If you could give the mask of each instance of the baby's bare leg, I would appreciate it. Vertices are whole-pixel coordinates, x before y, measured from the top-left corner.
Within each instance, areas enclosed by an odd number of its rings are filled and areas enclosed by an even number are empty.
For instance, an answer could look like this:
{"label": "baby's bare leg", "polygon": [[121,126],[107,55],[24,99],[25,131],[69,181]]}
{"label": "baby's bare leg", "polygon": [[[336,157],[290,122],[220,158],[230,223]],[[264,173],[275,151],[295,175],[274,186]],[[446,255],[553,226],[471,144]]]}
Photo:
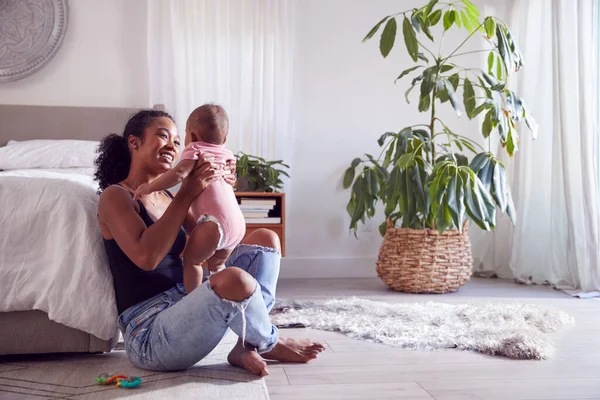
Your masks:
{"label": "baby's bare leg", "polygon": [[209,258],[207,262],[208,270],[213,273],[215,273],[221,270],[225,269],[225,261],[228,259],[233,250],[227,249],[216,250],[213,256]]}
{"label": "baby's bare leg", "polygon": [[190,236],[183,255],[183,271],[184,285],[185,289],[188,294],[202,283],[203,272],[202,269],[202,264],[214,255],[220,238],[220,234],[217,225],[213,222],[208,221],[200,224],[193,230]]}

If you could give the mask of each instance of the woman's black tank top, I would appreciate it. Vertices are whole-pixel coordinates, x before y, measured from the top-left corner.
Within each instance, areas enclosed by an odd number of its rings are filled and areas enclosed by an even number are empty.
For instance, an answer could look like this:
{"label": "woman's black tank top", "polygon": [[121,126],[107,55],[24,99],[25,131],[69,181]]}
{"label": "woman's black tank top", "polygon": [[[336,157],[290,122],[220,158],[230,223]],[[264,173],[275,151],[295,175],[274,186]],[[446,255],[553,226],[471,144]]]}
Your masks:
{"label": "woman's black tank top", "polygon": [[[181,228],[170,250],[154,271],[145,271],[133,263],[121,249],[114,239],[104,239],[104,245],[113,278],[113,282],[119,315],[130,307],[150,298],[173,287],[178,283],[183,283],[183,266],[181,256],[186,244],[186,233]],[[140,200],[136,201],[140,207],[139,214],[149,228],[154,222]],[[166,191],[169,197],[173,198],[172,194]]]}

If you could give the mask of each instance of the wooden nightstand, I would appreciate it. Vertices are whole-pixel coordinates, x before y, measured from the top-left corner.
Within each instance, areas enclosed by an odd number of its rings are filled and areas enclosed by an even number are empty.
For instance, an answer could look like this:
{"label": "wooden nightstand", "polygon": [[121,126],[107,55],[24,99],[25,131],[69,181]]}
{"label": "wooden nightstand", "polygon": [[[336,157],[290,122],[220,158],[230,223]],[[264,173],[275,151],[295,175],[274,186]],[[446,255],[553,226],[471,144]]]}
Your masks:
{"label": "wooden nightstand", "polygon": [[[265,228],[272,230],[279,236],[281,242],[282,256],[285,256],[285,250],[286,246],[285,237],[286,226],[285,209],[285,193],[252,192],[236,192],[238,203],[243,204],[243,199],[254,200],[270,200],[274,201],[274,205],[270,211],[269,210],[268,218],[277,218],[281,221],[277,223],[253,223],[251,218],[246,218],[246,236],[258,229]],[[258,221],[262,221],[262,219],[255,219]]]}

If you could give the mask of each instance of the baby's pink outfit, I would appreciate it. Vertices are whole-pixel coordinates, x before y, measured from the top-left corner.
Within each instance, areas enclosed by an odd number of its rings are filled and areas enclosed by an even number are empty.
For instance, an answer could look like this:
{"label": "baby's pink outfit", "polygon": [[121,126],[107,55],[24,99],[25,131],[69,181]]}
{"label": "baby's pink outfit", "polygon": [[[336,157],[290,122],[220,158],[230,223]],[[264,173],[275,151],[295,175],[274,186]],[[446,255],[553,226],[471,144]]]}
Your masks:
{"label": "baby's pink outfit", "polygon": [[[221,236],[217,249],[231,249],[241,242],[245,233],[245,220],[237,201],[233,188],[221,176],[207,187],[194,201],[191,208],[194,216],[198,223],[210,221],[217,224]],[[200,154],[205,159],[212,157],[212,162],[224,169],[228,161],[235,163],[235,155],[223,145],[216,145],[203,142],[191,142],[184,150],[181,155],[180,160],[198,160]]]}

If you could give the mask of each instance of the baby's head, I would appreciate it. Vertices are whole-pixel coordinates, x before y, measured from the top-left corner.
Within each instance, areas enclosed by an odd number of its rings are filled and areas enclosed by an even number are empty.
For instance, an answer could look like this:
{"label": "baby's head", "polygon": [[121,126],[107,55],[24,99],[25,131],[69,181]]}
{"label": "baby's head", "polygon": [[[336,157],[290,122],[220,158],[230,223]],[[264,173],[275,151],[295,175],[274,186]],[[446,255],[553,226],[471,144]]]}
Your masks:
{"label": "baby's head", "polygon": [[193,141],[200,141],[212,144],[219,145],[224,144],[228,133],[229,123],[227,114],[221,105],[205,104],[195,109],[190,115],[186,123],[186,145]]}

